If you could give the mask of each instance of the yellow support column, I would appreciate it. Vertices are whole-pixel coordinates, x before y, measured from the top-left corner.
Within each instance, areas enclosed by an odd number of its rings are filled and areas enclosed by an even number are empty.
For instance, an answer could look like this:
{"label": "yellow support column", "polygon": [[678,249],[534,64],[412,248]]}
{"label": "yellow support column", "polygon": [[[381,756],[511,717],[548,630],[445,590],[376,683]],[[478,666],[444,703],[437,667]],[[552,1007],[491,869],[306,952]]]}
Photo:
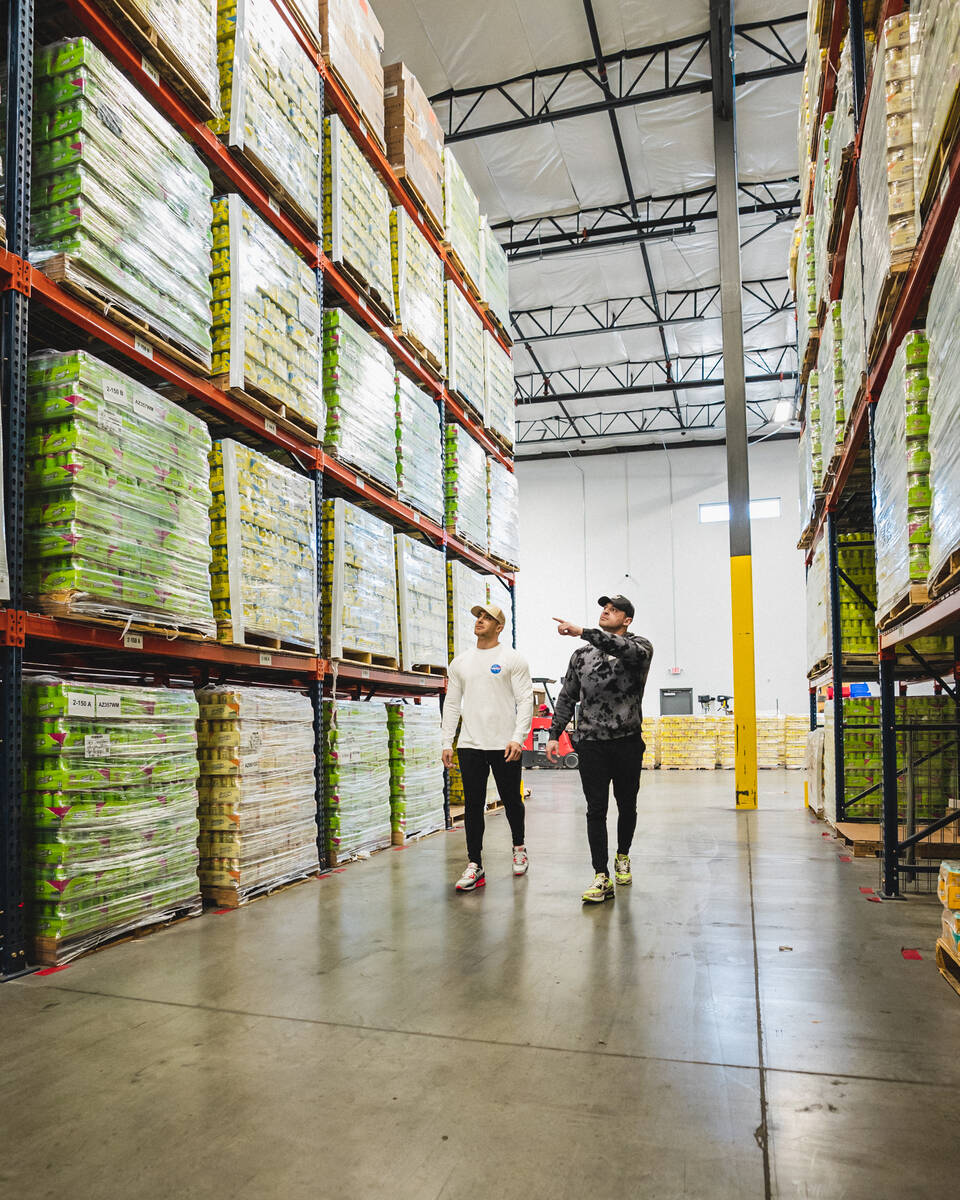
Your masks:
{"label": "yellow support column", "polygon": [[736,806],[738,810],[756,809],[758,783],[753,599],[751,554],[731,557],[731,595],[732,615],[734,712],[736,741],[735,766]]}

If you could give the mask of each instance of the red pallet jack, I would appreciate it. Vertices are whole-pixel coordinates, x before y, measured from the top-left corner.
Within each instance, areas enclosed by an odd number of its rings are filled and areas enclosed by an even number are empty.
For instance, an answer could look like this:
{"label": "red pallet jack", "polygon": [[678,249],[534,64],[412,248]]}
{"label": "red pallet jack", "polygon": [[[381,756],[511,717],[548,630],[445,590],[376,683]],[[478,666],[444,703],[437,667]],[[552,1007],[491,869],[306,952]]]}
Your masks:
{"label": "red pallet jack", "polygon": [[541,677],[535,677],[532,683],[542,685],[548,703],[540,705],[532,720],[531,729],[523,745],[522,763],[525,768],[574,769],[579,766],[579,759],[571,741],[569,734],[565,729],[559,739],[559,759],[553,762],[547,758],[546,749],[555,704],[548,686],[557,680]]}

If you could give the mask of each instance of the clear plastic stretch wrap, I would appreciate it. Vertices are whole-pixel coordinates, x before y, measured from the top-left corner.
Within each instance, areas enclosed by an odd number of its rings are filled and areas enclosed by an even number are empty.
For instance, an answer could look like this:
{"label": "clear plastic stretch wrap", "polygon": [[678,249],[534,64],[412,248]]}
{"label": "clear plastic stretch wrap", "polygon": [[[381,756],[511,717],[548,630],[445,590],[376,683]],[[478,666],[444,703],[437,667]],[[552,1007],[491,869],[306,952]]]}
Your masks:
{"label": "clear plastic stretch wrap", "polygon": [[799,497],[801,527],[805,530],[813,518],[815,498],[813,479],[813,473],[810,424],[808,419],[801,432],[798,447],[798,463]]}
{"label": "clear plastic stretch wrap", "polygon": [[928,575],[931,522],[931,508],[928,394],[928,339],[923,331],[911,331],[897,348],[875,412],[874,495],[874,518],[876,538],[876,589],[878,618],[884,618],[914,583],[925,583]]}
{"label": "clear plastic stretch wrap", "polygon": [[309,428],[322,426],[321,370],[319,337],[321,320],[316,276],[289,243],[278,235],[238,194],[216,198],[213,208],[212,305],[213,345],[213,375],[224,376],[226,384],[282,403],[291,416],[301,416]]}
{"label": "clear plastic stretch wrap", "polygon": [[834,301],[828,305],[826,323],[832,324],[832,354],[834,405],[834,440],[839,449],[843,445],[846,428],[847,408],[846,404],[843,350],[844,332],[842,322],[842,307],[840,301]]}
{"label": "clear plastic stretch wrap", "polygon": [[915,82],[914,130],[918,201],[938,179],[942,164],[940,148],[960,82],[960,9],[954,0],[915,0],[911,7],[916,20],[917,32],[913,47],[914,55],[913,69]]}
{"label": "clear plastic stretch wrap", "polygon": [[450,389],[471,405],[478,414],[483,415],[485,404],[485,386],[483,340],[484,327],[480,318],[455,283],[447,280],[445,292],[445,316],[448,380]]}
{"label": "clear plastic stretch wrap", "polygon": [[822,418],[820,403],[819,372],[813,369],[809,376],[807,388],[807,426],[810,431],[811,466],[813,479],[813,485],[816,491],[823,490],[824,472],[824,464]]}
{"label": "clear plastic stretch wrap", "polygon": [[444,828],[444,774],[441,759],[442,745],[439,704],[432,699],[416,705],[398,701],[386,703],[390,756],[390,799],[392,838],[394,844],[403,844],[405,838],[429,833]]}
{"label": "clear plastic stretch wrap", "polygon": [[445,427],[445,521],[448,532],[456,535],[482,551],[486,551],[488,539],[487,524],[487,477],[486,454],[477,441],[461,426],[449,424]]}
{"label": "clear plastic stretch wrap", "polygon": [[509,447],[513,447],[515,439],[515,389],[513,361],[489,331],[484,329],[482,333],[484,377],[484,424],[501,438]]}
{"label": "clear plastic stretch wrap", "polygon": [[831,655],[830,607],[827,580],[827,553],[826,538],[821,536],[813,552],[813,556],[806,578],[807,648],[807,665],[808,673]]}
{"label": "clear plastic stretch wrap", "polygon": [[930,581],[934,583],[942,570],[949,570],[951,554],[960,546],[960,373],[957,366],[960,361],[960,221],[953,226],[930,296],[927,323],[930,346],[929,432],[931,504]]}
{"label": "clear plastic stretch wrap", "polygon": [[[880,699],[875,697],[844,698],[844,781],[848,807],[846,817],[879,820],[882,806],[881,790],[882,768],[880,717]],[[899,774],[905,771],[907,742],[909,737],[912,758],[916,817],[921,820],[935,819],[955,804],[957,781],[955,741],[950,731],[932,729],[907,731],[897,728],[897,769]],[[955,721],[953,700],[946,696],[908,696],[895,698],[896,725],[934,725]],[[827,814],[833,816],[836,793],[836,763],[834,741],[834,700],[825,704],[824,779]],[[906,783],[902,778],[898,790],[898,808],[901,818],[906,815]],[[854,804],[852,799],[869,788],[877,789]]]}
{"label": "clear plastic stretch wrap", "polygon": [[382,701],[372,700],[366,702],[324,701],[322,706],[324,745],[324,794],[327,816],[327,848],[330,865],[367,855],[391,844],[391,805],[390,752],[386,707]]}
{"label": "clear plastic stretch wrap", "polygon": [[197,704],[193,691],[138,687],[38,676],[25,678],[23,691],[24,743],[23,817],[29,928],[34,941],[32,962],[64,963],[96,945],[137,928],[202,912],[198,878]]}
{"label": "clear plastic stretch wrap", "polygon": [[501,636],[501,641],[515,648],[513,625],[513,594],[510,587],[495,575],[488,575],[487,580],[487,602],[496,605],[501,608],[506,618],[506,624]]}
{"label": "clear plastic stretch wrap", "polygon": [[660,718],[660,764],[663,769],[690,770],[715,770],[717,761],[717,732],[714,718],[697,715],[667,715]]}
{"label": "clear plastic stretch wrap", "polygon": [[325,448],[371,477],[391,492],[395,492],[397,483],[396,404],[396,369],[386,348],[341,309],[328,309],[323,315],[323,381],[326,415]]}
{"label": "clear plastic stretch wrap", "polygon": [[642,721],[642,739],[645,745],[645,751],[643,759],[643,767],[648,770],[655,769],[660,766],[660,717],[644,715]]}
{"label": "clear plastic stretch wrap", "polygon": [[31,261],[58,279],[69,278],[111,299],[209,368],[211,358],[210,315],[210,172],[184,138],[88,39],[78,38],[49,45],[36,53],[32,167]]}
{"label": "clear plastic stretch wrap", "polygon": [[809,731],[809,716],[786,714],[781,717],[781,733],[780,764],[788,769],[799,770],[805,766],[807,746],[807,738]]}
{"label": "clear plastic stretch wrap", "polygon": [[913,131],[913,84],[911,72],[911,20],[907,12],[886,20],[876,57],[862,140],[860,158],[864,283],[864,309],[869,342],[880,316],[888,276],[908,268],[918,234],[915,213]]}
{"label": "clear plastic stretch wrap", "polygon": [[803,220],[801,225],[796,276],[796,304],[798,323],[798,354],[800,362],[804,361],[811,334],[817,329],[817,299],[815,270],[814,225],[812,215]]}
{"label": "clear plastic stretch wrap", "polygon": [[315,497],[313,481],[232,440],[215,441],[211,455],[211,543],[213,547],[212,593],[220,640],[242,644],[264,638],[315,651],[318,643]]}
{"label": "clear plastic stretch wrap", "polygon": [[401,662],[402,670],[415,670],[427,667],[445,667],[447,663],[447,607],[445,558],[443,551],[403,534],[396,534],[396,544]]}
{"label": "clear plastic stretch wrap", "polygon": [[828,269],[828,240],[832,216],[833,187],[832,183],[831,138],[834,115],[831,111],[824,115],[819,137],[813,189],[814,253],[815,290],[818,307],[821,302],[826,300],[829,286]]}
{"label": "clear plastic stretch wrap", "polygon": [[519,508],[518,481],[515,473],[509,470],[493,457],[487,459],[488,481],[488,548],[490,555],[506,565],[515,568],[519,565]]}
{"label": "clear plastic stretch wrap", "polygon": [[[875,656],[877,652],[876,619],[876,605],[872,602],[876,594],[877,562],[874,535],[869,533],[838,533],[837,558],[839,568],[847,578],[841,577],[839,586],[841,647],[844,654]],[[866,600],[857,594],[846,580],[858,588]]]}
{"label": "clear plastic stretch wrap", "polygon": [[392,318],[394,311],[390,224],[391,200],[384,184],[339,117],[334,115],[324,119],[324,210],[323,231],[325,252],[334,263],[346,266],[373,292]]}
{"label": "clear plastic stretch wrap", "polygon": [[444,275],[443,263],[405,209],[396,206],[390,215],[394,307],[402,332],[418,347],[427,351],[442,375],[445,371]]}
{"label": "clear plastic stretch wrap", "polygon": [[267,180],[287,194],[311,225],[320,230],[321,194],[320,131],[322,109],[319,73],[292,29],[280,15],[271,0],[218,0],[218,32],[222,119],[213,123],[213,129],[232,147],[242,151]]}
{"label": "clear plastic stretch wrap", "polygon": [[843,174],[842,161],[851,157],[856,133],[854,114],[852,57],[849,37],[845,37],[840,51],[835,98],[833,126],[831,132],[831,206],[835,207],[839,198],[839,192]]}
{"label": "clear plastic stretch wrap", "polygon": [[149,27],[151,39],[157,46],[162,57],[173,61],[209,106],[213,114],[220,114],[220,82],[217,59],[217,0],[124,0],[123,10],[140,18],[138,24],[144,23]]}
{"label": "clear plastic stretch wrap", "polygon": [[480,273],[480,217],[479,202],[464,173],[449,146],[445,146],[443,157],[444,181],[444,223],[446,239],[459,259],[466,274],[475,285],[479,287]]}
{"label": "clear plastic stretch wrap", "polygon": [[728,770],[734,769],[736,764],[736,722],[729,716],[724,715],[712,718],[716,737],[716,766],[721,769]]}
{"label": "clear plastic stretch wrap", "polygon": [[835,325],[828,310],[828,318],[824,323],[818,350],[818,380],[823,462],[825,470],[843,443],[843,426],[842,413],[838,413],[835,373]]}
{"label": "clear plastic stretch wrap", "polygon": [[323,56],[338,78],[344,83],[366,122],[380,143],[384,145],[384,73],[381,60],[384,48],[384,32],[367,0],[320,0],[320,30]]}
{"label": "clear plastic stretch wrap", "polygon": [[485,214],[480,217],[480,237],[481,271],[480,289],[482,297],[503,327],[508,330],[510,325],[509,290],[509,274],[507,256]]}
{"label": "clear plastic stretch wrap", "polygon": [[223,685],[198,690],[200,718],[198,724],[200,774],[199,795],[199,878],[204,893],[221,903],[242,902],[253,894],[317,872],[319,867],[313,712],[309,696],[290,690]]}
{"label": "clear plastic stretch wrap", "polygon": [[781,765],[782,718],[778,716],[757,716],[756,726],[757,738],[757,765],[759,769],[775,769]]}
{"label": "clear plastic stretch wrap", "polygon": [[825,816],[824,775],[824,729],[820,727],[808,732],[805,759],[806,781],[808,786],[807,797],[810,808],[821,818]]}
{"label": "clear plastic stretch wrap", "polygon": [[867,353],[865,341],[862,277],[862,257],[859,210],[855,210],[848,239],[844,276],[844,287],[841,302],[841,323],[843,331],[841,356],[846,398],[846,411],[852,414],[856,399],[864,383],[867,366]]}
{"label": "clear plastic stretch wrap", "polygon": [[441,125],[425,92],[415,77],[403,63],[397,62],[384,68],[384,111],[387,157],[392,167],[412,188],[437,228],[443,228],[443,155],[444,137]]}
{"label": "clear plastic stretch wrap", "polygon": [[374,515],[341,498],[323,502],[324,563],[323,580],[323,623],[325,652],[334,658],[367,655],[387,658],[394,667],[399,662],[399,642],[395,543],[393,527]]}
{"label": "clear plastic stretch wrap", "polygon": [[444,520],[444,465],[443,424],[436,400],[405,375],[398,373],[396,377],[397,461],[397,493],[400,499],[441,525]]}
{"label": "clear plastic stretch wrap", "polygon": [[209,510],[211,501],[209,466],[210,436],[203,421],[88,353],[46,351],[32,356],[28,369],[24,591],[41,611],[57,615],[126,619],[213,636],[216,630],[210,596]]}
{"label": "clear plastic stretch wrap", "polygon": [[476,637],[474,633],[475,618],[470,611],[477,605],[484,605],[488,602],[487,591],[487,576],[479,573],[457,560],[448,560],[447,565],[447,621],[448,651],[450,659],[476,646]]}
{"label": "clear plastic stretch wrap", "polygon": [[[797,154],[798,176],[804,189],[808,178],[811,158],[813,113],[816,103],[816,92],[811,93],[811,73],[814,68],[814,61],[809,52],[805,58],[803,70],[797,128]],[[801,209],[805,207],[802,202]]]}

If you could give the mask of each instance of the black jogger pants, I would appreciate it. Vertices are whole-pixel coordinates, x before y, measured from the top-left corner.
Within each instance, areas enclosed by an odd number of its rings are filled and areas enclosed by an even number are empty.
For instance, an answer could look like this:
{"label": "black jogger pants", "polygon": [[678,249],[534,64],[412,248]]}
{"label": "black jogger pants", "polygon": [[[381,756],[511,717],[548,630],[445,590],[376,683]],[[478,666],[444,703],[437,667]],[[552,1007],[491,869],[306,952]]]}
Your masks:
{"label": "black jogger pants", "polygon": [[488,774],[492,771],[499,796],[504,806],[515,846],[524,845],[524,808],[521,786],[522,761],[506,762],[503,750],[487,750],[459,748],[457,754],[463,784],[465,808],[464,822],[468,859],[482,867],[482,848],[485,824],[485,809]]}
{"label": "black jogger pants", "polygon": [[594,872],[608,874],[608,855],[607,816],[611,783],[618,808],[618,853],[629,854],[637,820],[637,797],[645,745],[640,734],[627,737],[602,741],[580,741],[576,747],[579,758],[579,771],[586,802],[587,830]]}

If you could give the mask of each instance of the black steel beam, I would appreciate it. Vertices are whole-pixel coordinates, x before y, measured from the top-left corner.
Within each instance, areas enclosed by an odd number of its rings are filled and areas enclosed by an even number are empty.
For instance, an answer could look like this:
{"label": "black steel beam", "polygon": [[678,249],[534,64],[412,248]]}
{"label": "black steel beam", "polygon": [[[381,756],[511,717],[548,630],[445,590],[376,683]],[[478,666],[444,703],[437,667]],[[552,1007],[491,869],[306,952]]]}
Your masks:
{"label": "black steel beam", "polygon": [[[433,105],[447,107],[440,115],[447,143],[488,136],[687,95],[710,94],[712,86],[709,51],[709,32],[601,56],[602,74],[595,58],[522,74],[492,83],[445,90],[430,97]],[[737,26],[735,43],[738,57],[738,80],[743,83],[797,73],[804,67],[806,12]]]}
{"label": "black steel beam", "polygon": [[[681,236],[695,232],[706,223],[716,222],[718,215],[715,184],[692,191],[640,198],[558,214],[516,219],[496,224],[494,228],[510,261],[518,261],[587,248],[615,247],[643,240]],[[797,176],[738,185],[739,216],[767,213],[773,216],[770,228],[786,221],[795,221],[800,211],[800,192]]]}

